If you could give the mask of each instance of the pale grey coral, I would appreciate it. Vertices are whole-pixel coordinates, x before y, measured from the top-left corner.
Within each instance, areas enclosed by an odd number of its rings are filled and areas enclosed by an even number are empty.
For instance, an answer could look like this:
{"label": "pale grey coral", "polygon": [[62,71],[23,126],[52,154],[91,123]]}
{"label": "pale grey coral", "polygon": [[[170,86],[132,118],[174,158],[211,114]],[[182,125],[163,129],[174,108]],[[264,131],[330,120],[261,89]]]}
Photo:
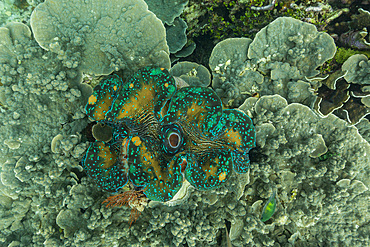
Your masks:
{"label": "pale grey coral", "polygon": [[213,50],[209,61],[209,65],[212,71],[213,76],[212,85],[217,93],[226,105],[240,105],[247,98],[260,91],[261,84],[263,83],[264,79],[263,75],[256,70],[256,66],[250,63],[250,61],[247,57],[247,51],[252,40],[248,38],[230,38],[218,43]]}
{"label": "pale grey coral", "polygon": [[167,25],[172,25],[176,17],[179,17],[182,12],[187,4],[189,0],[164,0],[160,1],[154,0],[145,0],[145,1],[148,5],[149,10],[156,14],[157,17],[164,23],[169,24]]}
{"label": "pale grey coral", "polygon": [[[0,214],[5,223],[0,225],[0,242],[9,244],[17,239],[20,246],[41,246],[46,239],[55,238],[56,228],[55,219],[62,206],[61,201],[69,186],[75,184],[78,179],[71,170],[79,172],[77,166],[86,148],[80,139],[76,142],[75,138],[65,134],[65,141],[60,146],[64,156],[51,154],[50,140],[62,129],[66,132],[73,133],[80,132],[82,127],[86,124],[86,120],[77,117],[73,123],[69,123],[74,115],[86,101],[86,96],[90,92],[80,83],[81,75],[78,71],[71,69],[65,69],[54,54],[43,51],[31,36],[31,32],[26,25],[19,23],[10,23],[0,28],[0,78],[1,82],[0,91],[1,112],[0,116],[2,120],[0,126],[1,146],[0,196],[2,200]],[[39,231],[40,235],[35,235],[35,231]]]}
{"label": "pale grey coral", "polygon": [[[363,245],[370,239],[364,234],[368,217],[365,212],[369,182],[366,178],[369,174],[367,167],[369,161],[370,144],[359,135],[356,127],[348,127],[345,121],[331,114],[326,118],[321,118],[306,106],[295,103],[289,105],[285,99],[277,95],[265,96],[256,101],[252,98],[246,100],[254,102],[250,104],[246,103],[240,108],[252,115],[257,132],[257,148],[259,148],[259,157],[251,166],[251,181],[248,186],[245,195],[267,197],[266,189],[277,188],[279,201],[278,209],[273,218],[272,224],[276,226],[274,232],[279,231],[279,225],[283,225],[291,234],[296,233],[301,235],[294,241],[303,247],[306,242],[316,241],[325,245],[343,245],[347,246],[351,243],[358,245]],[[323,145],[323,140],[331,155],[326,158],[320,159],[311,155]],[[343,194],[341,184],[353,184]],[[285,241],[293,236],[285,236]],[[297,193],[291,193],[294,189]]]}
{"label": "pale grey coral", "polygon": [[[43,156],[37,162],[32,154],[28,159],[26,153],[17,160],[13,159],[7,159],[7,161],[1,164],[2,167],[1,176],[6,176],[6,179],[2,179],[0,185],[1,197],[5,198],[11,198],[15,201],[10,202],[12,209],[8,211],[17,219],[12,223],[11,232],[6,225],[1,225],[1,238],[3,243],[10,243],[12,239],[20,240],[21,246],[31,246],[32,241],[34,246],[40,246],[44,242],[50,242],[60,241],[57,223],[64,230],[63,233],[68,236],[73,230],[68,228],[71,224],[63,223],[62,216],[56,217],[64,212],[66,207],[71,210],[77,211],[80,215],[80,210],[91,206],[96,199],[89,198],[88,189],[83,195],[83,199],[77,195],[81,193],[77,184],[79,179],[75,173],[81,172],[80,167],[78,164],[83,154],[80,150],[86,151],[87,144],[80,141],[76,135],[67,136],[62,134],[63,138],[60,144],[60,153],[63,155],[52,154],[45,152]],[[40,235],[35,239],[34,231],[39,231]],[[73,196],[69,200],[68,191],[73,192]],[[22,208],[16,205],[21,205],[27,211],[23,213]],[[64,131],[73,131],[73,129],[65,128]],[[26,204],[27,200],[31,201],[31,197],[33,202]],[[3,207],[0,211],[1,214],[4,209]],[[16,222],[22,221],[20,225]],[[1,216],[5,220],[7,217]],[[18,224],[16,229],[14,224]],[[22,238],[18,237],[23,234]]]}
{"label": "pale grey coral", "polygon": [[117,0],[107,1],[95,1],[87,2],[76,0],[51,1],[47,0],[35,9],[31,17],[31,26],[36,40],[43,48],[57,54],[59,58],[67,68],[77,68],[85,73],[102,74],[109,74],[114,70],[124,69],[125,73],[129,74],[148,64],[152,64],[167,68],[170,67],[169,53],[165,38],[165,30],[161,22],[152,12],[148,11],[146,3],[142,1]]}
{"label": "pale grey coral", "polygon": [[370,144],[370,121],[368,119],[364,118],[356,125],[356,127],[363,138],[369,142]]}
{"label": "pale grey coral", "polygon": [[305,77],[311,77],[320,73],[314,69],[323,64],[327,60],[333,57],[336,51],[336,47],[333,39],[326,33],[316,31],[316,26],[291,18],[285,17],[279,18],[274,21],[257,33],[255,38],[248,49],[248,58],[252,59],[256,59],[259,64],[261,70],[266,72],[270,71],[273,75],[273,66],[289,66],[292,70],[297,71],[296,77],[288,76],[292,79],[300,79]]}
{"label": "pale grey coral", "polygon": [[171,53],[175,53],[181,50],[187,42],[187,38],[186,33],[187,25],[185,21],[181,18],[177,17],[174,21],[172,25],[167,27],[166,30],[166,40],[169,47],[169,52]]}
{"label": "pale grey coral", "polygon": [[172,76],[179,77],[185,81],[188,85],[193,86],[199,86],[206,87],[210,84],[211,80],[211,75],[208,69],[202,65],[196,64],[198,63],[183,61],[185,62],[181,62],[177,63],[171,68],[170,73]]}
{"label": "pale grey coral", "polygon": [[1,1],[0,2],[0,26],[4,25],[11,22],[20,22],[29,24],[29,18],[32,12],[33,8],[34,8],[40,3],[44,1],[42,0],[5,0]]}
{"label": "pale grey coral", "polygon": [[245,38],[229,39],[223,41],[216,45],[210,57],[210,65],[214,78],[212,84],[216,91],[223,99],[224,103],[233,106],[240,106],[246,98],[256,93],[263,95],[279,94],[288,99],[289,102],[297,102],[309,105],[314,98],[310,90],[311,85],[305,78],[312,77],[318,73],[315,69],[326,61],[334,56],[336,49],[333,39],[327,33],[317,32],[315,26],[292,18],[285,17],[277,19],[264,28],[258,33],[253,41]]}
{"label": "pale grey coral", "polygon": [[357,54],[350,57],[343,63],[342,68],[343,71],[347,71],[346,75],[343,77],[345,78],[347,82],[352,83],[363,85],[367,84],[370,85],[370,62],[366,56],[362,54]]}
{"label": "pale grey coral", "polygon": [[194,51],[196,48],[196,44],[195,42],[190,40],[191,41],[188,41],[186,45],[179,51],[175,54],[174,54],[176,58],[176,59],[183,58],[184,58],[191,55]]}
{"label": "pale grey coral", "polygon": [[[0,89],[0,98],[1,104],[5,107],[0,114],[3,120],[0,127],[2,138],[5,144],[16,152],[20,148],[20,153],[37,153],[47,142],[51,136],[56,134],[55,130],[60,128],[61,124],[67,121],[69,115],[64,112],[72,111],[73,105],[81,103],[76,99],[81,99],[83,86],[79,83],[81,76],[78,72],[71,70],[61,71],[62,66],[52,55],[48,56],[40,49],[35,41],[31,39],[31,33],[26,25],[19,23],[10,23],[0,29],[2,39],[0,47],[0,74],[2,86]],[[37,124],[46,134],[41,135],[34,129],[34,125],[29,123]],[[65,104],[65,100],[71,101],[75,104]]]}

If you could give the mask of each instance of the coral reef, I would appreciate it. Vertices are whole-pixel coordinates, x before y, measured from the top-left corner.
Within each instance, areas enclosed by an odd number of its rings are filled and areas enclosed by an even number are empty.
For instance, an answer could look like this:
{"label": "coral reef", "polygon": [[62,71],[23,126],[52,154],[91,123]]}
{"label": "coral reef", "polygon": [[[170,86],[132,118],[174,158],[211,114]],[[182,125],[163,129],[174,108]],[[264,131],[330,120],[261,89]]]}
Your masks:
{"label": "coral reef", "polygon": [[107,2],[94,0],[94,4],[82,2],[78,0],[64,0],[62,1],[46,1],[36,7],[31,16],[31,26],[36,40],[41,47],[56,54],[67,68],[77,68],[84,73],[106,74],[123,69],[127,75],[148,64],[154,64],[166,68],[170,68],[169,53],[165,38],[165,30],[160,20],[151,12],[147,10],[147,6],[144,1],[128,1],[112,0]]}
{"label": "coral reef", "polygon": [[[245,195],[269,197],[273,188],[278,188],[277,192],[280,203],[272,221],[265,227],[271,226],[270,234],[275,235],[279,244],[283,245],[287,242],[293,245],[307,246],[306,242],[325,243],[341,243],[346,246],[354,244],[363,245],[369,241],[368,237],[364,235],[366,226],[365,219],[369,217],[363,212],[368,191],[369,182],[366,178],[369,172],[367,165],[369,161],[368,153],[370,149],[370,145],[358,133],[356,127],[348,127],[345,121],[331,114],[326,118],[321,118],[306,106],[294,103],[288,105],[285,99],[277,95],[261,97],[258,101],[254,98],[249,98],[240,108],[252,114],[257,132],[257,145],[260,149],[258,156],[265,155],[252,164],[250,172],[251,181],[246,188]],[[322,150],[323,144],[331,154],[324,159],[312,157],[318,150]],[[283,224],[285,229],[279,229]]]}
{"label": "coral reef", "polygon": [[210,84],[211,80],[211,75],[208,69],[205,67],[196,63],[190,62],[184,61],[186,62],[179,62],[174,65],[170,70],[170,74],[176,78],[180,78],[185,81],[188,85],[193,86],[199,86],[206,87]]}
{"label": "coral reef", "polygon": [[[0,128],[1,144],[1,173],[0,193],[1,199],[1,227],[0,240],[2,245],[30,245],[39,246],[46,242],[60,243],[60,238],[54,239],[53,234],[60,234],[55,220],[62,209],[63,199],[73,185],[77,184],[78,178],[76,174],[80,172],[78,163],[87,146],[81,140],[81,135],[78,134],[87,123],[82,106],[91,92],[91,88],[81,83],[82,75],[78,70],[65,68],[55,55],[44,51],[31,36],[31,32],[27,25],[19,23],[10,23],[0,28],[1,35],[0,56],[0,71],[1,85],[0,89],[1,107],[1,123]],[[34,233],[39,230],[43,233],[37,237]],[[54,136],[60,135],[51,145]]]}
{"label": "coral reef", "polygon": [[[365,117],[355,126],[349,126],[347,122],[332,114],[323,119],[308,107],[315,99],[314,91],[324,84],[331,90],[341,80],[350,80],[349,95],[356,94],[362,104],[369,106],[367,75],[368,59],[358,55],[349,59],[345,67],[348,74],[339,73],[329,79],[321,76],[307,77],[317,73],[315,68],[334,55],[335,47],[327,35],[316,31],[311,25],[288,19],[278,19],[254,40],[246,38],[228,39],[216,46],[210,64],[214,78],[212,84],[228,106],[239,106],[253,121],[256,131],[256,148],[249,151],[250,169],[244,174],[232,173],[223,186],[214,190],[197,190],[187,180],[171,202],[150,201],[137,220],[131,225],[131,208],[111,208],[102,203],[108,196],[84,172],[80,163],[93,139],[109,142],[115,138],[111,129],[89,121],[84,108],[98,80],[93,75],[81,74],[90,70],[92,74],[109,73],[127,62],[124,71],[118,71],[125,81],[128,74],[151,62],[169,68],[169,60],[164,28],[141,0],[117,2],[122,8],[110,5],[113,1],[55,1],[47,0],[35,10],[32,27],[46,25],[45,31],[51,35],[49,40],[35,40],[28,26],[30,12],[42,1],[36,0],[19,1],[7,0],[0,3],[0,148],[0,246],[225,246],[229,240],[233,246],[366,246],[369,242],[368,216],[370,145],[370,123]],[[251,33],[256,33],[273,19],[259,19],[283,10],[288,14],[304,7],[312,9],[306,12],[318,17],[326,15],[314,11],[328,4],[349,8],[350,2],[321,1],[300,1],[298,6],[290,6],[291,1],[281,1],[270,11],[258,11],[257,17],[247,16],[259,24]],[[116,44],[111,43],[120,31],[130,37],[132,54],[142,54],[145,58],[132,57],[122,60],[123,53],[113,53]],[[94,25],[94,18],[85,22],[83,15],[70,16],[88,2],[96,4],[92,6],[100,25]],[[276,191],[276,209],[271,218],[262,223],[263,206]],[[200,69],[193,64],[179,68],[180,73],[197,82]],[[362,11],[347,24],[352,30],[362,30],[367,11]],[[187,25],[202,28],[207,23],[196,21],[199,15],[187,11]],[[223,6],[212,11],[220,17],[220,10],[233,8],[233,1],[211,1]],[[258,8],[269,5],[272,1],[240,1]],[[137,18],[143,15],[157,24],[151,29],[148,23],[143,27]],[[132,23],[125,25],[118,21],[123,7],[127,8],[122,17],[131,17]],[[50,2],[58,2],[66,7],[60,11],[50,9]],[[72,23],[86,24],[90,33],[79,33],[78,25]],[[87,54],[81,49],[96,44],[96,51]],[[258,48],[254,45],[253,53],[248,51],[253,42],[271,46]],[[293,30],[283,30],[275,23],[288,24]],[[140,42],[145,36],[160,43]],[[271,43],[269,33],[275,33],[279,39]],[[86,13],[86,8],[80,10],[90,19],[94,13]],[[94,60],[103,67],[94,69]],[[57,23],[59,29],[53,30],[51,23]],[[244,26],[236,25],[247,36]],[[224,38],[240,35],[228,33]],[[225,19],[218,24],[224,25],[229,20]],[[128,8],[136,2],[139,7]],[[181,12],[181,3],[175,12]],[[334,8],[334,17],[340,15]],[[169,6],[177,1],[167,1]],[[350,58],[347,53],[343,62]],[[106,13],[104,19],[99,13]],[[38,42],[48,49],[41,48]],[[136,38],[141,31],[142,37]],[[102,55],[96,58],[92,54]]]}
{"label": "coral reef", "polygon": [[157,17],[165,24],[169,25],[173,25],[175,23],[173,23],[176,17],[180,16],[184,8],[188,3],[188,0],[180,0],[176,1],[172,0],[166,0],[158,2],[159,1],[151,0],[146,0],[145,2],[147,3],[149,10],[156,14]]}
{"label": "coral reef", "polygon": [[184,47],[187,42],[186,32],[187,26],[186,22],[181,18],[176,18],[173,23],[173,25],[167,27],[166,30],[166,40],[169,47],[169,51],[172,53],[175,53],[179,51]]}
{"label": "coral reef", "polygon": [[297,102],[310,105],[313,97],[310,91],[310,82],[305,78],[314,76],[319,73],[315,69],[329,59],[333,57],[336,49],[333,39],[327,33],[317,32],[315,26],[297,20],[292,18],[284,17],[277,19],[261,30],[253,41],[246,38],[234,38],[225,40],[216,45],[212,52],[209,63],[214,78],[212,84],[216,91],[223,100],[226,105],[234,106],[238,106],[242,104],[246,98],[256,93],[262,95],[279,94],[288,99],[289,102]]}
{"label": "coral reef", "polygon": [[342,69],[334,73],[330,74],[327,78],[322,81],[322,86],[315,91],[316,97],[313,107],[320,115],[324,117],[333,112],[338,116],[352,124],[356,124],[363,118],[370,113],[370,103],[367,99],[370,97],[369,86],[370,82],[369,80],[370,66],[367,57],[361,54],[357,54],[348,58],[343,64]]}
{"label": "coral reef", "polygon": [[344,77],[349,83],[353,83],[363,85],[370,85],[370,62],[366,56],[361,54],[357,54],[359,55],[354,55],[348,58],[344,63],[341,70],[348,71]]}
{"label": "coral reef", "polygon": [[185,9],[182,16],[189,25],[189,37],[195,37],[204,35],[209,36],[211,40],[215,43],[231,37],[243,37],[254,38],[254,35],[264,27],[274,20],[279,17],[290,17],[313,24],[322,32],[328,25],[339,17],[344,13],[348,13],[350,9],[339,7],[332,7],[330,2],[324,0],[314,1],[294,1],[286,0],[282,1],[246,0],[209,0],[203,1],[195,0],[191,0]]}

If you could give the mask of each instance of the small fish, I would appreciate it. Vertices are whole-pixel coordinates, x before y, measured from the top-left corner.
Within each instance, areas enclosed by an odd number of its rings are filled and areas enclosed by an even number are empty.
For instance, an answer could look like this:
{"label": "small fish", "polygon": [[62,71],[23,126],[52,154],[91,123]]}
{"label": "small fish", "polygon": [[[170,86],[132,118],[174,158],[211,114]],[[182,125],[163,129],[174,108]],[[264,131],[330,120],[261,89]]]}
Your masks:
{"label": "small fish", "polygon": [[275,190],[265,205],[262,212],[261,221],[264,222],[265,222],[271,218],[274,213],[276,209],[277,200],[276,199],[276,190]]}

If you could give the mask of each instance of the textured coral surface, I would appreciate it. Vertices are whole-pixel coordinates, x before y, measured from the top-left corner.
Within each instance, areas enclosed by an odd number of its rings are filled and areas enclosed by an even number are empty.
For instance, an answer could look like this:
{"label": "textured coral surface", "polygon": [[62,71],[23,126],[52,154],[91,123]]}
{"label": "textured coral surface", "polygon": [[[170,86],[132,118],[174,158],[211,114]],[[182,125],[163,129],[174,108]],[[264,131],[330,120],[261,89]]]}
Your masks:
{"label": "textured coral surface", "polygon": [[[370,130],[369,115],[361,119],[357,113],[369,111],[369,60],[353,48],[331,59],[340,43],[339,36],[348,31],[364,34],[362,29],[368,25],[369,12],[357,6],[365,7],[368,1],[277,1],[271,10],[245,8],[266,6],[275,1],[201,1],[191,1],[184,16],[189,27],[188,34],[214,29],[215,39],[226,39],[215,46],[211,37],[203,36],[208,53],[196,48],[194,54],[205,68],[195,64],[186,64],[174,71],[176,83],[209,86],[209,73],[203,71],[209,66],[213,76],[211,84],[217,96],[194,94],[201,101],[220,99],[224,103],[222,113],[242,111],[252,119],[256,134],[256,147],[249,151],[250,168],[239,175],[232,169],[220,187],[209,190],[199,189],[205,183],[198,183],[200,178],[188,179],[199,171],[199,166],[188,166],[195,171],[186,173],[181,188],[171,201],[151,200],[130,228],[131,207],[108,208],[102,202],[112,194],[97,186],[100,180],[88,175],[80,163],[88,150],[101,150],[111,155],[120,150],[125,158],[125,149],[107,149],[122,133],[102,121],[109,110],[103,102],[116,99],[114,86],[108,90],[99,81],[113,77],[98,77],[115,71],[124,84],[137,69],[152,65],[167,68],[181,56],[170,58],[167,42],[184,44],[184,24],[167,40],[165,27],[183,22],[177,19],[187,1],[159,1],[167,6],[153,5],[154,15],[143,0],[98,0],[80,1],[0,0],[0,246],[227,246],[229,241],[234,246],[369,246],[369,199]],[[320,97],[332,103],[335,95],[341,95],[338,78],[346,80],[351,101],[341,113],[338,108],[324,118],[315,112],[313,103]],[[192,113],[188,97],[192,92],[176,89],[180,94],[174,98],[167,121],[182,121],[184,111]],[[160,140],[168,140],[168,147],[160,152],[174,152],[182,129],[163,126]],[[207,132],[214,121],[207,114],[207,122],[189,121],[188,129],[196,127]],[[137,91],[129,91],[121,101],[136,100],[145,108],[147,101],[136,96]],[[275,200],[276,208],[271,217],[264,217],[265,204]],[[130,136],[137,159],[144,157],[137,145],[141,139]],[[139,114],[128,105],[122,105],[117,100],[116,113],[124,114],[121,109]],[[355,115],[361,121],[355,125],[348,123],[346,117]],[[231,126],[222,121],[214,129],[225,130]],[[120,176],[112,185],[120,187],[126,182]],[[281,11],[294,18],[274,19]],[[322,90],[324,85],[337,93],[333,95]],[[86,105],[94,106],[95,111],[86,112]],[[201,159],[200,151],[190,158]],[[95,140],[106,145],[97,147]],[[208,161],[217,158],[209,154]],[[97,169],[99,177],[106,176]],[[133,171],[134,179],[140,173]],[[225,178],[220,171],[218,179]],[[213,54],[209,62],[208,57],[213,49]],[[182,57],[190,51],[182,51]],[[156,16],[163,18],[164,25]],[[214,91],[205,89],[204,94]],[[207,112],[218,111],[207,108]],[[120,145],[127,143],[120,139]]]}

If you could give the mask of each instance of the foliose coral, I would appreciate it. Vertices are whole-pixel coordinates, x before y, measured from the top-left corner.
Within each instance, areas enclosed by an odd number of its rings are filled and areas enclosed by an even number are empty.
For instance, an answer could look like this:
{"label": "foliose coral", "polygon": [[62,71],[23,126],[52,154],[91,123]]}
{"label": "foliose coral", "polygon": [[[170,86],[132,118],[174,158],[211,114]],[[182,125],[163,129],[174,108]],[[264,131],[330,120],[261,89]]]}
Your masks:
{"label": "foliose coral", "polygon": [[350,84],[346,82],[344,78],[343,79],[344,73],[334,74],[330,75],[327,79],[322,82],[326,84],[322,86],[316,91],[317,99],[315,100],[314,109],[318,111],[322,116],[326,116],[331,113],[335,110],[341,107],[347,102],[350,97],[349,88]]}
{"label": "foliose coral", "polygon": [[149,10],[156,14],[157,17],[164,23],[169,25],[173,25],[173,23],[176,17],[180,16],[184,8],[187,4],[189,0],[181,0],[177,1],[171,0],[165,0],[160,2],[153,0],[147,0],[145,1],[148,5]]}
{"label": "foliose coral", "polygon": [[185,62],[179,62],[174,65],[170,70],[170,74],[176,78],[180,78],[185,81],[188,85],[193,86],[198,86],[207,87],[211,82],[211,75],[208,69],[202,65],[196,64],[198,63],[183,61]]}
{"label": "foliose coral", "polygon": [[[285,99],[278,95],[264,96],[259,99],[250,98],[239,108],[251,113],[256,124],[257,138],[257,145],[260,149],[258,161],[252,163],[250,174],[250,182],[245,190],[245,198],[256,196],[269,197],[276,187],[279,200],[277,211],[273,216],[274,220],[267,224],[265,229],[272,234],[281,235],[275,239],[279,244],[306,245],[308,241],[318,243],[325,243],[349,245],[355,243],[363,246],[369,239],[365,235],[366,229],[366,218],[364,210],[369,184],[367,179],[370,145],[358,133],[356,127],[348,127],[346,122],[331,114],[326,118],[321,118],[306,106],[296,103],[288,104]],[[317,150],[328,150],[326,159],[317,157]],[[251,199],[249,203],[252,207],[261,209],[261,202]],[[241,241],[248,241],[241,232]],[[238,246],[242,246],[249,242],[239,242]],[[244,224],[246,230],[250,225]]]}
{"label": "foliose coral", "polygon": [[[2,140],[16,153],[18,148],[21,148],[20,153],[27,152],[31,154],[39,152],[45,145],[51,136],[56,134],[54,128],[59,127],[61,123],[68,121],[68,115],[60,111],[71,112],[74,105],[80,103],[80,98],[91,92],[88,88],[81,84],[81,73],[74,70],[63,70],[62,64],[54,60],[55,57],[47,57],[37,44],[31,37],[31,31],[26,25],[19,23],[10,23],[0,29],[2,40],[0,48],[0,60],[1,64],[0,71],[1,79],[0,100],[3,111]],[[47,132],[47,136],[39,135],[38,131],[32,131],[32,125],[27,124],[30,122],[39,122]],[[44,119],[40,113],[49,111],[47,109],[54,109],[56,110]],[[32,100],[33,104],[17,104],[24,99],[28,99]],[[23,140],[22,136],[28,135],[27,139]],[[32,144],[35,140],[40,140],[35,143]],[[39,68],[43,68],[42,72]],[[4,154],[8,152],[4,150]]]}
{"label": "foliose coral", "polygon": [[349,72],[343,77],[350,83],[354,83],[362,85],[370,85],[370,62],[366,56],[361,54],[357,54],[359,55],[354,55],[347,59],[345,63],[343,64],[342,69],[342,70],[347,71]]}
{"label": "foliose coral", "polygon": [[114,0],[106,2],[102,1],[87,2],[63,0],[64,1],[47,1],[37,6],[31,17],[31,26],[36,40],[41,47],[56,54],[67,68],[77,68],[85,73],[104,74],[109,74],[120,69],[124,69],[129,74],[148,64],[155,64],[166,68],[170,66],[168,47],[165,40],[165,30],[161,22],[152,12],[148,11],[147,6],[144,1],[126,1]]}
{"label": "foliose coral", "polygon": [[346,120],[352,124],[356,124],[363,118],[370,113],[369,103],[368,98],[370,97],[369,86],[369,81],[368,79],[370,70],[367,57],[361,54],[357,54],[350,57],[343,63],[342,70],[333,73],[321,82],[324,84],[316,91],[316,98],[313,107],[320,115],[325,117],[329,114],[336,110],[334,113],[338,116]]}
{"label": "foliose coral", "polygon": [[[0,28],[1,37],[0,54],[0,78],[1,124],[0,129],[1,141],[1,181],[0,185],[1,209],[1,227],[0,240],[2,244],[25,245],[42,245],[46,238],[52,242],[53,236],[58,230],[55,220],[62,206],[62,198],[73,184],[77,184],[78,162],[86,148],[78,133],[86,123],[81,107],[91,90],[81,83],[81,73],[73,69],[66,69],[54,54],[47,53],[32,39],[30,29],[26,25],[19,23],[10,23]],[[51,139],[62,132],[61,136],[51,145]],[[35,237],[34,232],[38,229],[43,237]]]}
{"label": "foliose coral", "polygon": [[186,32],[187,26],[186,22],[181,18],[176,18],[173,23],[173,25],[167,27],[166,30],[166,40],[168,44],[169,48],[170,53],[175,53],[181,50],[187,42]]}
{"label": "foliose coral", "polygon": [[271,74],[272,79],[274,79],[274,70],[271,68],[275,67],[279,64],[288,63],[290,66],[295,67],[299,74],[298,77],[301,78],[305,76],[309,77],[317,75],[319,71],[315,71],[316,68],[330,58],[332,58],[336,50],[333,40],[328,34],[317,31],[315,26],[290,18],[279,18],[264,28],[258,33],[248,49],[248,59],[264,60],[266,61],[260,61],[259,67],[264,66],[261,70],[272,69]]}
{"label": "foliose coral", "polygon": [[329,59],[333,57],[336,50],[336,47],[332,38],[328,34],[317,32],[315,26],[290,18],[285,17],[277,19],[264,28],[258,33],[253,41],[247,38],[229,39],[221,42],[215,46],[210,58],[210,66],[214,78],[212,84],[216,91],[227,105],[237,106],[241,104],[247,97],[256,93],[260,95],[279,94],[288,99],[289,102],[297,102],[304,103],[308,105],[311,103],[313,96],[310,91],[310,82],[305,79],[319,74],[315,69]]}

